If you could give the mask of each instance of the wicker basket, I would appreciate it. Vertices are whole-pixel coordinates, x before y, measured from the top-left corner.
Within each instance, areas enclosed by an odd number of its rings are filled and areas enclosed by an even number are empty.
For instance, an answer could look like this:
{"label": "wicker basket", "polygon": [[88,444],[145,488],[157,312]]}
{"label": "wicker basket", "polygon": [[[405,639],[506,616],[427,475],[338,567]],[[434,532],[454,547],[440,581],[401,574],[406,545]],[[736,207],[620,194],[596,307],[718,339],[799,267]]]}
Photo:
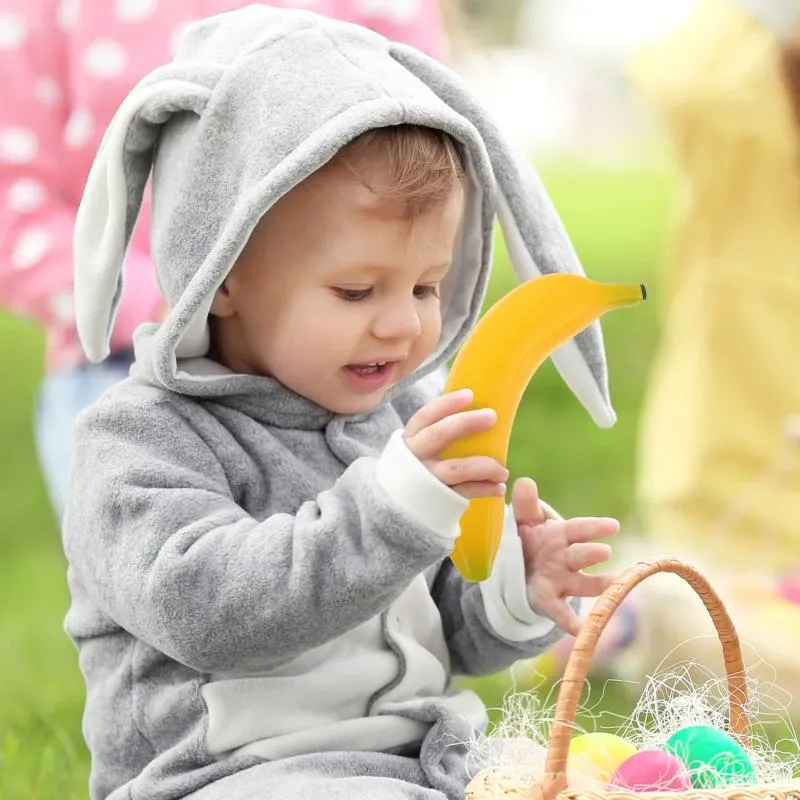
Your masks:
{"label": "wicker basket", "polygon": [[749,740],[749,723],[747,715],[747,686],[741,649],[734,626],[718,595],[696,568],[676,559],[637,563],[616,579],[598,600],[575,641],[560,684],[554,719],[548,743],[543,776],[512,768],[488,769],[477,774],[467,787],[466,800],[597,800],[800,800],[800,785],[784,787],[733,786],[715,789],[694,789],[681,792],[635,792],[617,788],[606,790],[571,789],[567,784],[567,758],[580,696],[599,637],[614,611],[629,592],[643,580],[657,573],[673,573],[684,579],[701,598],[712,619],[721,643],[727,677],[730,731],[745,746]]}

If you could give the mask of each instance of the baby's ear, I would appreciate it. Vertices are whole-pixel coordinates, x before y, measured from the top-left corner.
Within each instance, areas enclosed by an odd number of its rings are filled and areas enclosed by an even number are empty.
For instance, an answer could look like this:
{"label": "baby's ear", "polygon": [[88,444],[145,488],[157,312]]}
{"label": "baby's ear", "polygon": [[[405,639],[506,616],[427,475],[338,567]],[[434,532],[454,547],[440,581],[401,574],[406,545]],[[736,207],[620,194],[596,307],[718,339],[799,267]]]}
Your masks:
{"label": "baby's ear", "polygon": [[210,311],[212,315],[223,318],[232,316],[235,310],[233,298],[228,285],[227,277],[220,287],[216,290]]}

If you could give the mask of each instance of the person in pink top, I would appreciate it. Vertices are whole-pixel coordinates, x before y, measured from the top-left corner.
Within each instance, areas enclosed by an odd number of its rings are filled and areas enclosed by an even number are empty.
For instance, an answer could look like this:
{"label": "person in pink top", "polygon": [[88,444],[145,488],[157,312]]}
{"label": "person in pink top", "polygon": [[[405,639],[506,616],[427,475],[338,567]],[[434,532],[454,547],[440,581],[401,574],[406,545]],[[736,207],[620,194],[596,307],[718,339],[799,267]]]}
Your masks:
{"label": "person in pink top", "polygon": [[[250,4],[245,0],[5,0],[0,7],[0,199],[0,308],[36,319],[46,331],[46,376],[38,394],[35,425],[38,454],[55,511],[60,518],[67,484],[70,444],[74,417],[112,384],[126,376],[130,365],[132,336],[139,324],[159,319],[163,301],[150,260],[148,200],[126,256],[126,288],[114,330],[112,357],[97,365],[88,364],[82,355],[73,321],[72,232],[79,200],[103,133],[122,99],[146,72],[171,59],[173,47],[185,26],[191,21]],[[434,0],[277,0],[266,5],[306,8],[321,14],[364,25],[392,39],[401,40],[441,60],[447,57],[447,37],[441,9]]]}

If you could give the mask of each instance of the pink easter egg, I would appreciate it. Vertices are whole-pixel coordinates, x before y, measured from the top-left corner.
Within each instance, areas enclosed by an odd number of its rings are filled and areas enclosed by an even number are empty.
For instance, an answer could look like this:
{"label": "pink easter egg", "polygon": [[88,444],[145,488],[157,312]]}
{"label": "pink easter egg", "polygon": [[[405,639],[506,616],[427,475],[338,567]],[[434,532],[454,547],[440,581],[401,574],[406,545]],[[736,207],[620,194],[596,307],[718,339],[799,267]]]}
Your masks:
{"label": "pink easter egg", "polygon": [[783,599],[793,604],[800,605],[800,574],[796,573],[788,573],[780,579],[778,585],[778,593]]}
{"label": "pink easter egg", "polygon": [[609,781],[609,786],[640,792],[655,791],[684,791],[691,788],[691,780],[682,763],[671,754],[658,750],[643,750],[632,755],[619,766]]}

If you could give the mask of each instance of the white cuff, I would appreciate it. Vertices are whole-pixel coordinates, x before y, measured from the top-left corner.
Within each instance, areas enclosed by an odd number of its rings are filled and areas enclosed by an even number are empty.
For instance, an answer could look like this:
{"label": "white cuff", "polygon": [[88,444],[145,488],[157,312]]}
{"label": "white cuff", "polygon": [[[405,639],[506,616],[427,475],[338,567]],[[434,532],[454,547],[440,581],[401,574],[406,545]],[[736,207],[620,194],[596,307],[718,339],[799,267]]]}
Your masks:
{"label": "white cuff", "polygon": [[[550,633],[556,624],[551,619],[538,614],[532,609],[528,599],[525,567],[521,543],[512,506],[507,506],[501,541],[491,574],[480,586],[485,609],[489,622],[496,633],[508,641],[519,642],[532,640]],[[545,513],[552,518],[561,519],[559,515],[548,506],[542,503]]]}
{"label": "white cuff", "polygon": [[452,545],[460,534],[460,519],[470,502],[436,478],[408,448],[403,438],[403,430],[398,430],[391,437],[377,463],[376,474],[378,482],[396,504],[417,522],[432,530],[444,543]]}

